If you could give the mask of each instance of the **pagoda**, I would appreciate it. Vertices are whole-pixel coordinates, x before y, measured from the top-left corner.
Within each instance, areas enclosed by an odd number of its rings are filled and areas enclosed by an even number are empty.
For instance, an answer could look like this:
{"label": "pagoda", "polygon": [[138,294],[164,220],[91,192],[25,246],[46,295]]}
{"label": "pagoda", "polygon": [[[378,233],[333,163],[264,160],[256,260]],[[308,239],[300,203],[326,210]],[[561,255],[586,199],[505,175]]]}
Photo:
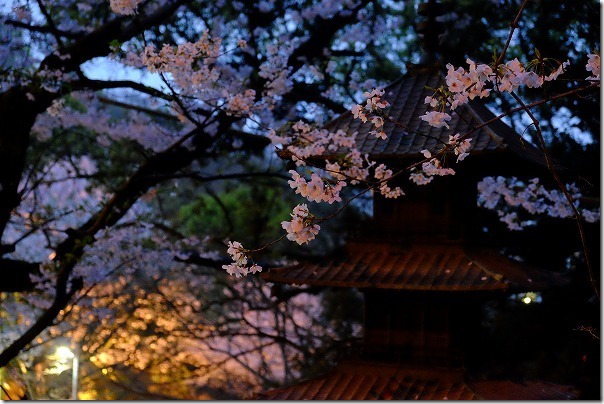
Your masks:
{"label": "pagoda", "polygon": [[537,381],[518,383],[507,380],[468,380],[466,376],[466,354],[476,342],[481,316],[481,305],[487,300],[515,293],[536,291],[562,284],[564,280],[556,273],[532,267],[504,256],[488,244],[480,222],[481,214],[477,206],[477,182],[486,176],[545,176],[547,169],[542,153],[494,115],[484,104],[477,100],[458,108],[449,123],[449,128],[434,128],[419,118],[430,108],[423,100],[444,82],[441,64],[434,53],[438,43],[440,4],[430,0],[417,9],[427,20],[418,24],[418,31],[423,34],[424,58],[420,64],[408,67],[406,74],[386,87],[383,98],[391,105],[385,112],[397,123],[385,122],[384,129],[388,137],[383,141],[369,132],[375,128],[370,122],[364,123],[347,112],[326,124],[325,129],[356,134],[357,148],[372,160],[394,167],[405,167],[423,159],[421,150],[436,150],[452,136],[473,130],[469,157],[455,167],[457,175],[437,178],[427,186],[419,186],[401,180],[391,186],[402,186],[406,194],[396,199],[388,199],[375,192],[373,199],[372,224],[348,240],[345,255],[316,262],[302,262],[296,265],[272,269],[261,276],[274,284],[307,285],[358,289],[364,296],[363,344],[354,357],[340,363],[325,375],[289,386],[261,393],[256,399],[465,399],[573,399],[579,394],[573,388]]}

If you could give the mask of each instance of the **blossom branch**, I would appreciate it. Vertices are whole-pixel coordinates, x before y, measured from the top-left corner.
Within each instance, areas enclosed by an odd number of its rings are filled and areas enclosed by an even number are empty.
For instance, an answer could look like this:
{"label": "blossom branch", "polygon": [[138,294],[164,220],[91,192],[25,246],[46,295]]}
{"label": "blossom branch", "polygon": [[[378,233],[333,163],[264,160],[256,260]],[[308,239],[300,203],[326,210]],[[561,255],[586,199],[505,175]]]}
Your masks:
{"label": "blossom branch", "polygon": [[160,175],[178,170],[187,165],[200,155],[201,149],[190,150],[181,146],[179,141],[172,146],[148,159],[130,178],[119,187],[110,200],[85,223],[77,229],[71,229],[67,231],[68,237],[57,246],[55,260],[58,274],[54,289],[55,296],[52,304],[33,324],[27,331],[0,353],[0,367],[4,366],[53,322],[56,317],[66,306],[82,285],[81,280],[75,279],[71,281],[71,275],[79,259],[83,255],[85,246],[93,243],[95,234],[102,229],[114,225],[148,189],[158,182],[156,175]]}
{"label": "blossom branch", "polygon": [[[24,29],[33,32],[46,33],[52,33],[53,29],[49,26],[41,26],[28,24],[17,20],[7,19],[3,21],[6,25],[10,25],[15,27]],[[62,37],[70,39],[76,39],[81,38],[84,34],[80,32],[72,32],[68,31],[60,30],[55,27],[53,31]]]}
{"label": "blossom branch", "polygon": [[514,20],[510,24],[511,29],[510,30],[503,49],[501,53],[496,61],[494,70],[497,71],[498,66],[501,64],[506,54],[511,42],[513,35],[515,31],[519,25],[519,21],[524,10],[529,0],[524,0],[521,5],[519,10]]}
{"label": "blossom branch", "polygon": [[512,97],[519,103],[523,111],[527,113],[535,128],[537,136],[539,140],[541,149],[544,155],[546,162],[548,168],[560,190],[564,195],[574,214],[574,218],[578,229],[581,241],[589,278],[591,286],[592,286],[596,295],[599,299],[599,289],[594,277],[585,234],[582,222],[582,215],[578,210],[572,197],[564,185],[559,176],[552,161],[546,146],[541,130],[539,122],[530,109],[515,92],[511,92]]}
{"label": "blossom branch", "polygon": [[54,37],[60,50],[64,49],[64,45],[61,36],[61,32],[57,28],[51,16],[46,7],[41,0],[36,0],[37,4],[41,12],[44,16],[48,24],[49,30]]}
{"label": "blossom branch", "polygon": [[75,82],[71,82],[67,84],[73,89],[102,90],[106,89],[129,88],[148,95],[169,101],[173,101],[173,96],[165,93],[152,87],[145,85],[141,83],[129,80],[99,80],[84,77]]}
{"label": "blossom branch", "polygon": [[128,110],[132,110],[144,113],[153,116],[155,116],[173,121],[178,121],[178,117],[172,114],[158,110],[148,108],[141,106],[128,103],[116,100],[106,97],[102,96],[98,96],[97,99],[102,103],[117,106]]}

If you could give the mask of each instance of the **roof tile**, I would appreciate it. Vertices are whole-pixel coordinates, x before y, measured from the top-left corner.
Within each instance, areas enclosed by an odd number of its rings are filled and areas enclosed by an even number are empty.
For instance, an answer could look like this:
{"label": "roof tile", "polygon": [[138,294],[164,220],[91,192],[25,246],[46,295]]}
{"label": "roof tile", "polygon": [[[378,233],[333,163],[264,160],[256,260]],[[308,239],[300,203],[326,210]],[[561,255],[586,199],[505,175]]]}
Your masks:
{"label": "roof tile", "polygon": [[[282,388],[272,390],[262,393],[255,398],[259,399],[282,400],[290,399],[303,400],[365,400],[388,399],[396,400],[413,399],[432,400],[459,397],[470,399],[478,398],[462,380],[458,371],[418,371],[414,369],[404,368],[397,365],[367,363],[345,363],[339,366],[327,375]],[[320,384],[319,394],[315,393]]]}
{"label": "roof tile", "polygon": [[[350,243],[347,256],[325,261],[319,264],[313,263],[302,263],[290,267],[274,268],[262,275],[266,281],[294,284],[308,284],[347,287],[371,287],[391,289],[426,290],[506,290],[510,284],[504,271],[510,264],[496,262],[495,256],[489,255],[486,263],[478,262],[475,257],[470,257],[459,244],[414,244],[404,247],[388,243],[371,242],[373,243]],[[522,273],[517,270],[513,273],[513,279],[518,280]],[[499,260],[509,261],[506,257],[499,256]]]}
{"label": "roof tile", "polygon": [[406,367],[402,365],[368,362],[347,361],[342,363],[326,375],[288,386],[261,393],[254,399],[283,400],[366,400],[390,399],[395,400],[545,400],[559,400],[576,399],[579,392],[573,388],[546,382],[536,381],[514,382],[507,380],[466,381],[461,371],[453,369],[435,369]]}

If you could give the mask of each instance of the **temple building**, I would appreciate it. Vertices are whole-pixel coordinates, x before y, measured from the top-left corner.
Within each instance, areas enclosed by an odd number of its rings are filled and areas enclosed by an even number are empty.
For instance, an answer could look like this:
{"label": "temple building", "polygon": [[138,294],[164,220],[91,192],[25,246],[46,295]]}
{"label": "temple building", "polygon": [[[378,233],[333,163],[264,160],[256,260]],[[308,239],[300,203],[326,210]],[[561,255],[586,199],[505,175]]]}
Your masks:
{"label": "temple building", "polygon": [[[326,124],[327,129],[356,133],[357,148],[372,160],[394,167],[405,167],[423,159],[422,150],[437,150],[453,135],[472,131],[470,157],[454,166],[457,175],[437,178],[428,185],[418,186],[403,179],[391,186],[400,185],[406,193],[402,198],[388,199],[374,192],[372,225],[356,235],[350,235],[345,255],[318,262],[302,262],[293,266],[272,269],[263,275],[264,280],[277,284],[355,288],[364,295],[363,341],[357,353],[322,376],[262,393],[256,399],[350,399],[571,399],[579,397],[574,388],[538,381],[485,380],[467,377],[468,352],[475,346],[482,315],[481,305],[490,299],[506,297],[513,293],[534,292],[564,284],[564,279],[557,273],[532,267],[504,256],[490,242],[481,225],[481,212],[477,205],[477,182],[486,176],[545,176],[547,169],[542,153],[495,116],[484,104],[477,100],[458,108],[449,123],[449,128],[434,128],[419,118],[431,108],[423,100],[444,82],[441,63],[429,54],[434,38],[425,38],[427,56],[420,65],[409,66],[405,75],[387,86],[383,97],[391,106],[385,111],[396,123],[387,121],[383,127],[388,139],[382,140],[369,133],[374,128],[371,122],[364,123],[347,112]],[[438,12],[438,4],[430,2],[421,6],[419,13],[433,20]],[[447,158],[453,162],[457,157],[452,154]]]}

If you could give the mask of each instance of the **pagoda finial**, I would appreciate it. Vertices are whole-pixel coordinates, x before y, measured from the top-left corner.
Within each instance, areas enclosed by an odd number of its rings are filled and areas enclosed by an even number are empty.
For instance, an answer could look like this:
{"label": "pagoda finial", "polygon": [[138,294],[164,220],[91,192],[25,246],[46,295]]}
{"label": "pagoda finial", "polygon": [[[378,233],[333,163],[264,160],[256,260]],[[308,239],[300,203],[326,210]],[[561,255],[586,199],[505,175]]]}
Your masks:
{"label": "pagoda finial", "polygon": [[416,25],[416,32],[421,35],[422,41],[423,54],[420,63],[422,65],[432,65],[440,62],[440,56],[439,51],[441,34],[445,31],[443,23],[436,19],[445,13],[443,5],[436,0],[429,0],[418,5],[418,14],[426,19],[419,21]]}

